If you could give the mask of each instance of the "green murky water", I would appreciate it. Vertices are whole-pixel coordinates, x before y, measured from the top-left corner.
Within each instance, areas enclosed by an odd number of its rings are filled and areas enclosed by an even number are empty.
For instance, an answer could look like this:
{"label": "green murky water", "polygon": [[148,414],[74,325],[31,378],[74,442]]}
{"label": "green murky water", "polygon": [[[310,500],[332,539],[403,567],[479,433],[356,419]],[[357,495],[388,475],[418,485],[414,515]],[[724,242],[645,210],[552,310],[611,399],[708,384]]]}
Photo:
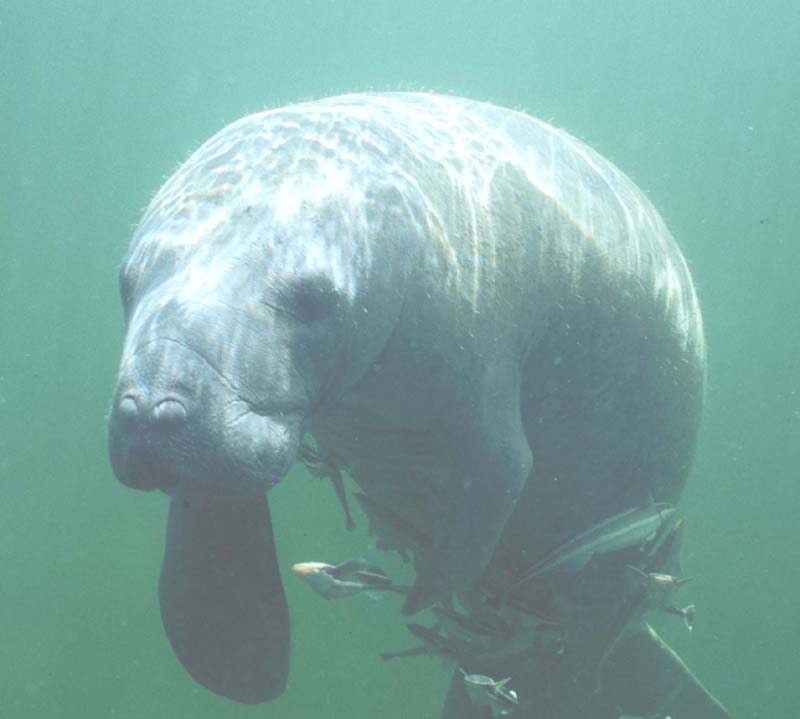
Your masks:
{"label": "green murky water", "polygon": [[[689,259],[703,302],[710,354],[707,412],[699,453],[683,505],[688,528],[684,559],[699,617],[692,636],[671,624],[665,633],[688,662],[738,717],[790,717],[797,709],[799,546],[796,520],[800,506],[800,241],[800,82],[800,13],[795,2],[548,3],[248,2],[217,3],[7,2],[0,6],[0,664],[0,717],[387,717],[437,717],[447,677],[434,659],[382,664],[377,653],[410,645],[392,600],[325,604],[290,576],[285,577],[294,619],[293,671],[289,690],[277,703],[256,708],[231,704],[194,685],[178,665],[162,634],[155,593],[166,509],[164,498],[127,491],[114,480],[106,458],[105,419],[123,335],[115,273],[133,226],[150,196],[188,151],[230,120],[263,107],[358,89],[426,89],[459,94],[521,108],[568,129],[616,162],[643,187],[663,214]],[[282,564],[362,553],[365,523],[347,534],[331,488],[297,470],[275,491],[272,502]]]}

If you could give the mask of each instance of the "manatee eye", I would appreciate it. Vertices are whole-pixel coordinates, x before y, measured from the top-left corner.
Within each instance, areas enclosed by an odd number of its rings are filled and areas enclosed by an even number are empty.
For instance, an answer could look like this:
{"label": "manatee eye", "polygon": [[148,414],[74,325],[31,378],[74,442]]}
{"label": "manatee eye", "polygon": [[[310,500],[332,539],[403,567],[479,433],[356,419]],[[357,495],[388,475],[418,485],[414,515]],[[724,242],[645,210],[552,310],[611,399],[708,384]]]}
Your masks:
{"label": "manatee eye", "polygon": [[301,278],[292,284],[290,290],[289,303],[292,313],[306,323],[312,323],[326,318],[335,312],[341,297],[329,277],[322,275]]}

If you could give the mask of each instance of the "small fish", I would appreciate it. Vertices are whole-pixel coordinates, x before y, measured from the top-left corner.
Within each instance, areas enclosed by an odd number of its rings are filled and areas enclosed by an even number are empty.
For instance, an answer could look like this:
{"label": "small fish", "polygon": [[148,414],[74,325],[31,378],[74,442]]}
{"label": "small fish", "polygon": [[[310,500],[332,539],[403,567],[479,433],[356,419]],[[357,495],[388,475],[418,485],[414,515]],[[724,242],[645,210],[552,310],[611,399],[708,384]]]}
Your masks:
{"label": "small fish", "polygon": [[319,594],[328,600],[350,596],[365,591],[392,591],[404,594],[408,592],[407,588],[395,586],[382,569],[370,565],[362,559],[354,559],[338,565],[334,565],[318,562],[308,562],[295,564],[292,568],[293,572],[307,583]]}
{"label": "small fish", "polygon": [[691,604],[684,607],[680,608],[674,606],[661,608],[666,612],[674,614],[682,618],[687,629],[692,632],[696,613],[695,605]]}
{"label": "small fish", "polygon": [[670,571],[678,575],[681,574],[679,557],[682,544],[683,532],[685,523],[683,518],[679,518],[673,523],[665,523],[658,535],[647,549],[644,559],[644,563],[639,563],[640,567],[647,572],[654,571],[655,567],[659,567],[660,571]]}
{"label": "small fish", "polygon": [[629,569],[637,574],[643,582],[645,588],[654,605],[660,607],[671,604],[671,598],[674,592],[679,588],[693,579],[674,576],[676,575],[656,572],[647,572],[633,565],[627,565]]}
{"label": "small fish", "polygon": [[676,607],[672,602],[672,595],[677,588],[692,580],[689,578],[680,578],[673,575],[654,572],[646,572],[632,565],[627,566],[639,575],[645,583],[645,587],[653,605],[662,610],[682,617],[687,628],[692,631],[695,614],[695,608],[692,604],[682,608]]}
{"label": "small fish", "polygon": [[324,453],[305,442],[301,447],[300,458],[304,463],[309,472],[322,479],[329,478],[332,483],[338,499],[345,515],[347,531],[352,531],[356,526],[350,511],[345,490],[343,477],[337,464],[330,454]]}
{"label": "small fish", "polygon": [[381,657],[385,662],[396,658],[426,655],[436,655],[453,662],[461,663],[461,653],[457,650],[455,643],[440,633],[438,623],[433,627],[428,627],[410,622],[406,627],[414,636],[422,641],[424,645],[397,652],[381,653]]}
{"label": "small fish", "polygon": [[480,621],[480,619],[473,615],[464,614],[455,610],[442,607],[433,607],[432,610],[449,633],[465,633],[477,637],[505,637],[509,635],[509,630],[504,631],[499,626],[492,626]]}
{"label": "small fish", "polygon": [[390,661],[399,658],[403,658],[428,655],[432,653],[430,649],[427,645],[423,645],[404,650],[393,652],[384,652],[380,654],[380,658],[384,661]]}
{"label": "small fish", "polygon": [[410,622],[407,627],[412,634],[421,640],[429,649],[430,653],[434,653],[451,660],[456,661],[460,661],[460,655],[453,643],[438,631],[439,627],[438,624],[433,627],[428,627]]}
{"label": "small fish", "polygon": [[507,687],[510,677],[500,680],[495,680],[490,677],[479,674],[468,674],[463,669],[459,668],[464,678],[467,693],[472,703],[476,705],[489,707],[493,717],[507,716],[512,713],[514,709],[519,703],[517,692]]}
{"label": "small fish", "polygon": [[574,573],[585,567],[594,556],[618,551],[642,544],[656,538],[664,525],[674,514],[676,510],[673,505],[666,503],[652,503],[648,506],[632,508],[612,516],[598,523],[559,546],[534,565],[515,582],[512,588],[520,586],[537,577],[554,572],[563,572]]}
{"label": "small fish", "polygon": [[633,565],[628,565],[629,568],[638,574],[644,580],[649,591],[657,599],[665,595],[669,595],[676,589],[692,580],[692,578],[683,578],[668,574],[653,572],[646,572],[639,568]]}

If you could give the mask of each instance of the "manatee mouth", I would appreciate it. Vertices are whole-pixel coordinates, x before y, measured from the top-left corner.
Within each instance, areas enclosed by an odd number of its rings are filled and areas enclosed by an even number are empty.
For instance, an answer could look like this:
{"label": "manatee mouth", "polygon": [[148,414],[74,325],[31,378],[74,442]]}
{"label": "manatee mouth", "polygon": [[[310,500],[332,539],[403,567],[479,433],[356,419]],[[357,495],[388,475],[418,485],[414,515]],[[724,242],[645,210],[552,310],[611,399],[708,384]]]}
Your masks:
{"label": "manatee mouth", "polygon": [[124,485],[143,490],[162,489],[171,493],[175,486],[184,484],[213,493],[261,494],[284,477],[297,455],[310,403],[302,377],[292,372],[262,378],[253,366],[252,358],[237,358],[234,346],[226,357],[215,357],[213,351],[196,347],[188,339],[144,333],[148,336],[124,354],[108,421],[109,454],[115,474]]}
{"label": "manatee mouth", "polygon": [[220,387],[204,388],[205,394],[195,397],[172,391],[147,394],[137,387],[126,386],[117,391],[109,419],[109,452],[113,469],[120,482],[132,488],[146,491],[159,489],[171,494],[183,485],[216,494],[230,493],[253,496],[263,493],[285,476],[297,456],[307,413],[303,406],[263,410],[238,397],[225,397]]}
{"label": "manatee mouth", "polygon": [[163,625],[176,656],[194,679],[213,692],[242,703],[254,704],[275,699],[285,690],[288,677],[290,654],[290,623],[287,604],[278,566],[267,497],[220,496],[180,488],[174,492],[170,504],[165,552],[159,585],[159,598]]}

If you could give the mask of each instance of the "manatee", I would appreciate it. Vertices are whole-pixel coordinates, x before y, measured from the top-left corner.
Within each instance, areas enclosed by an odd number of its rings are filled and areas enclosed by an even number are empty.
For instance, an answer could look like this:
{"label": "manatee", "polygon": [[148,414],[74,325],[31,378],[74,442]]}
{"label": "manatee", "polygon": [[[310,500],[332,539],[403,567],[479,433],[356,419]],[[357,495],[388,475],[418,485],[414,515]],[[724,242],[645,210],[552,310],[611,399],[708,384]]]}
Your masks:
{"label": "manatee", "polygon": [[[412,553],[416,579],[402,613],[442,606],[513,637],[508,646],[485,648],[471,636],[457,642],[465,673],[511,678],[520,698],[514,716],[601,717],[660,712],[691,719],[729,716],[646,623],[643,588],[628,567],[669,573],[677,541],[624,549],[593,559],[575,574],[523,577],[570,539],[647,502],[677,505],[689,471],[701,415],[706,360],[700,308],[686,262],[655,208],[624,174],[576,138],[526,114],[467,99],[418,93],[365,93],[298,104],[243,117],[211,137],[168,179],[147,208],[120,269],[120,290],[127,330],[109,421],[109,454],[116,477],[129,488],[163,491],[171,500],[159,592],[164,628],[177,656],[194,679],[211,690],[242,703],[258,703],[280,696],[287,683],[290,650],[289,617],[272,535],[267,491],[289,472],[307,436],[358,484],[372,524],[387,546]],[[465,698],[463,675],[456,669],[444,717],[483,717]],[[526,621],[542,610],[564,630],[553,640],[552,622]]]}

